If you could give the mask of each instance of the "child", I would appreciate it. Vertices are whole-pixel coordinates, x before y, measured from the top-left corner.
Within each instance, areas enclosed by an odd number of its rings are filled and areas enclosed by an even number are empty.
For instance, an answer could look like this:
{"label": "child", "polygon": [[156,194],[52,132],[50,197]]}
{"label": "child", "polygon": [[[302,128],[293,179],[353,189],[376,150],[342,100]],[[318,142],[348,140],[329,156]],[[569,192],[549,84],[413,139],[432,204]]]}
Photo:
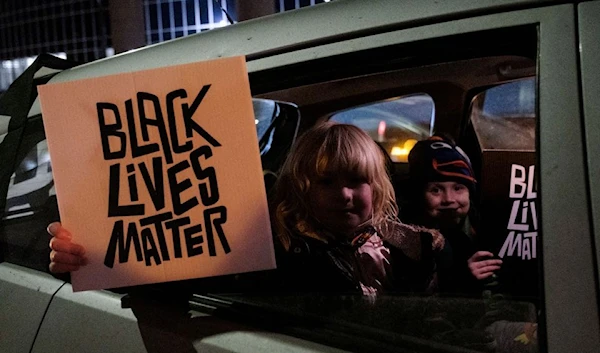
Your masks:
{"label": "child", "polygon": [[[281,290],[292,291],[338,292],[353,291],[372,296],[385,291],[431,292],[436,288],[434,254],[443,248],[443,237],[437,232],[403,224],[398,221],[394,192],[385,168],[385,159],[376,143],[361,129],[351,125],[325,123],[308,130],[298,141],[283,167],[275,187],[276,194],[272,210],[278,268],[274,286]],[[52,272],[72,271],[85,264],[85,251],[81,246],[71,243],[68,231],[54,223],[48,230],[54,237],[51,242],[52,251],[50,268]]]}
{"label": "child", "polygon": [[449,330],[450,337],[444,338],[444,333],[437,337],[441,340],[452,340],[452,335],[457,334],[459,338],[466,333],[485,331],[488,336],[480,336],[483,342],[490,338],[488,346],[495,347],[497,351],[523,352],[538,352],[537,328],[534,308],[530,305],[506,300],[503,294],[498,293],[499,283],[495,279],[495,274],[500,268],[502,260],[493,258],[494,254],[487,251],[477,251],[475,231],[471,223],[473,212],[471,205],[471,198],[475,189],[476,182],[469,158],[451,139],[440,136],[434,136],[426,140],[420,141],[414,146],[409,155],[412,207],[407,210],[407,218],[412,222],[440,230],[446,240],[444,248],[437,256],[439,289],[441,293],[483,298],[483,310],[474,322],[463,316],[441,310],[439,316],[454,330]]}
{"label": "child", "polygon": [[374,294],[386,291],[432,292],[436,286],[434,254],[443,247],[443,239],[439,233],[403,224],[397,218],[397,209],[394,190],[386,170],[384,157],[380,148],[363,130],[352,125],[325,123],[308,130],[297,142],[294,150],[285,162],[276,185],[274,227],[283,250],[278,259],[278,267],[284,269],[290,280],[304,287],[312,287],[316,290],[360,289],[364,294]]}
{"label": "child", "polygon": [[481,281],[491,277],[500,267],[502,260],[492,259],[493,254],[487,251],[476,251],[476,235],[469,216],[472,212],[471,199],[476,183],[469,158],[452,140],[437,135],[416,144],[409,154],[409,164],[413,207],[407,210],[406,219],[413,223],[440,230],[446,241],[446,245],[439,258],[439,273],[440,291],[449,294],[477,295],[481,293]]}

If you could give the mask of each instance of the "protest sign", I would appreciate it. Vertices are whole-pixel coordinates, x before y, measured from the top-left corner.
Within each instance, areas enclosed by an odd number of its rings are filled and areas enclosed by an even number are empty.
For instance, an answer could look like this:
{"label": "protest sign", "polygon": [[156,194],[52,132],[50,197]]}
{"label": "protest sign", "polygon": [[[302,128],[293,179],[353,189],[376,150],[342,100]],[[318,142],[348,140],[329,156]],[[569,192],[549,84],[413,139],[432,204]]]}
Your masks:
{"label": "protest sign", "polygon": [[73,240],[86,248],[89,264],[72,274],[73,291],[119,287],[270,269],[276,266],[247,72],[243,56],[223,59],[40,86],[39,91],[62,224],[73,233]]}

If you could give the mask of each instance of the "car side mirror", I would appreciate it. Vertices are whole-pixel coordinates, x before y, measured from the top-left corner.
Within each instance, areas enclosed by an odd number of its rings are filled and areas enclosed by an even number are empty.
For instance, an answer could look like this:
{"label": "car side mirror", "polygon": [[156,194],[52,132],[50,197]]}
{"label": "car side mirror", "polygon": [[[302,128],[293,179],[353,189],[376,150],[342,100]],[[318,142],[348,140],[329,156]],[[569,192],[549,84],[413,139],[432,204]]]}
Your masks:
{"label": "car side mirror", "polygon": [[300,111],[296,105],[292,103],[257,98],[253,98],[253,106],[262,164],[264,172],[276,172],[282,164],[297,136],[300,122]]}

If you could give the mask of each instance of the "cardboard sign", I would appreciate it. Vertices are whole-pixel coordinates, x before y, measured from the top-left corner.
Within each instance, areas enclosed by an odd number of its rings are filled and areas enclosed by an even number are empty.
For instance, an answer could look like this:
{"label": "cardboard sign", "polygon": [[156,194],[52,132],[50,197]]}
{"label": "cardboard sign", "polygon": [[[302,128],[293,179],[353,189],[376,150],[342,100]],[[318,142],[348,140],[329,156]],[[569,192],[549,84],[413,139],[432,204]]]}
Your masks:
{"label": "cardboard sign", "polygon": [[89,264],[72,274],[73,291],[118,287],[271,269],[275,267],[272,238],[247,72],[243,56],[224,59],[41,86],[39,90],[62,224],[73,233],[73,241],[86,247]]}

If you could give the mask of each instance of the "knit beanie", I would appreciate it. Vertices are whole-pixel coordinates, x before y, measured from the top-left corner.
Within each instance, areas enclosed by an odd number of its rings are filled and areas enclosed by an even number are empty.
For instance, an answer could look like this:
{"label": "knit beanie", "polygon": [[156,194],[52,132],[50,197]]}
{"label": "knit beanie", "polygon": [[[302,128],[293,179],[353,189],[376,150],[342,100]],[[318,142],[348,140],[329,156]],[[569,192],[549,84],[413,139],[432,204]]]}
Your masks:
{"label": "knit beanie", "polygon": [[465,185],[473,192],[476,182],[470,160],[463,150],[452,141],[439,136],[433,136],[427,139],[417,142],[408,156],[410,180],[415,184],[440,181],[454,181]]}

